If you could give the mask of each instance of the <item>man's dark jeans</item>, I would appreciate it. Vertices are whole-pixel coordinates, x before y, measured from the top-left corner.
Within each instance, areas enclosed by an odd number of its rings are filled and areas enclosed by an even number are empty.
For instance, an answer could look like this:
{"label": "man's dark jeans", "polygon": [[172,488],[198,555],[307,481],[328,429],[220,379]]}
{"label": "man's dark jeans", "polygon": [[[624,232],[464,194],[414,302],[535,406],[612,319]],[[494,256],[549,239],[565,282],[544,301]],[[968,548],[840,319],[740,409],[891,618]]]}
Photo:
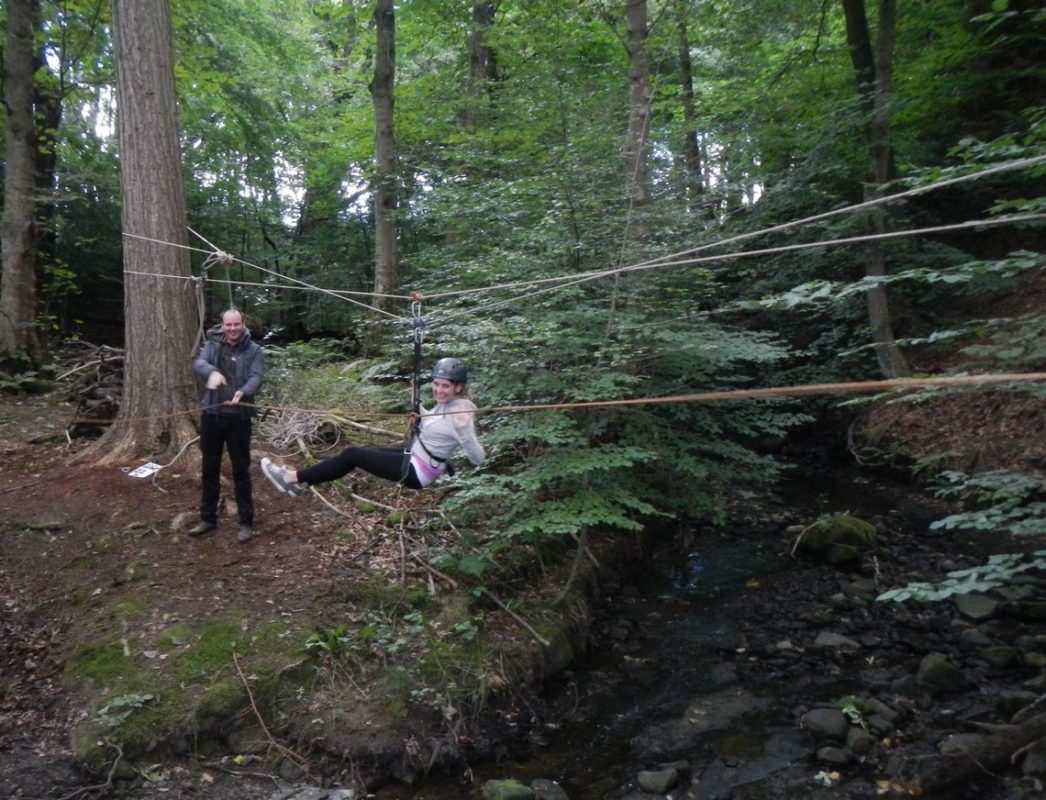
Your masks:
{"label": "man's dark jeans", "polygon": [[200,443],[202,458],[202,492],[200,508],[200,520],[213,524],[217,523],[217,511],[220,498],[220,473],[223,447],[227,448],[232,468],[235,495],[240,525],[254,526],[254,510],[250,469],[250,444],[252,425],[250,417],[204,413],[201,418]]}

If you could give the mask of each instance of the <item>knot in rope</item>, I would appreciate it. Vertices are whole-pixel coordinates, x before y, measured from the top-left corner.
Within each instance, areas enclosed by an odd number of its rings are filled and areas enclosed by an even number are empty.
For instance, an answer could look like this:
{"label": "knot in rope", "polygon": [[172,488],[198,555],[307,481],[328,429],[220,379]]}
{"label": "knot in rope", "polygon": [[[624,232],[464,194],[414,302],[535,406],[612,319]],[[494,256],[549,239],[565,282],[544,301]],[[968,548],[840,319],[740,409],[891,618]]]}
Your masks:
{"label": "knot in rope", "polygon": [[207,256],[203,263],[202,268],[205,271],[216,265],[220,264],[228,266],[233,264],[235,260],[234,256],[229,253],[216,249]]}

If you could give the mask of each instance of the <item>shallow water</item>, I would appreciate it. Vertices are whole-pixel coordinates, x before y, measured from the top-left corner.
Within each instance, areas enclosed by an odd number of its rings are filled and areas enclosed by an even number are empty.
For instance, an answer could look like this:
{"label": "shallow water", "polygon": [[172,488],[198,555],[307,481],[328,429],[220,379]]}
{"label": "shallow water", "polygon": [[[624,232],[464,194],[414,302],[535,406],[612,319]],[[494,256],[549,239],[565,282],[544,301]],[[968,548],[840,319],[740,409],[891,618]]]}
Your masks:
{"label": "shallow water", "polygon": [[[609,605],[610,625],[622,631],[621,640],[580,660],[548,687],[557,723],[538,728],[532,737],[538,741],[500,762],[475,765],[470,784],[434,776],[419,787],[387,787],[375,793],[378,800],[442,800],[480,798],[484,781],[512,777],[528,785],[535,777],[556,780],[573,800],[599,800],[620,789],[637,770],[656,766],[642,754],[644,737],[657,736],[657,727],[680,717],[694,699],[726,687],[740,688],[730,677],[730,663],[745,646],[728,606],[743,601],[746,587],[789,564],[789,537],[743,537],[721,532],[698,535],[687,555],[657,558],[641,579],[617,592]],[[779,707],[744,715],[744,725],[700,734],[692,745],[703,761],[714,758],[749,762],[763,758],[773,737],[780,737],[786,751],[795,732],[794,722],[783,718]],[[859,511],[871,498],[868,486],[823,483],[791,486],[789,502],[806,522],[828,512]],[[774,695],[773,685],[758,687],[760,695]]]}

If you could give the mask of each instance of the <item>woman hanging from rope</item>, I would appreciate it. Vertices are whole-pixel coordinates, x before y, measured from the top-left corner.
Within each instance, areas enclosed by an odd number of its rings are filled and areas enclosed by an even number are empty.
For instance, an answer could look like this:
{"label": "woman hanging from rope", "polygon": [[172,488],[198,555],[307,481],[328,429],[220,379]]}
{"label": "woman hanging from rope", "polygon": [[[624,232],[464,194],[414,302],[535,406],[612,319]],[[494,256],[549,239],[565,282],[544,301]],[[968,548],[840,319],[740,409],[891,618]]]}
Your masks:
{"label": "woman hanging from rope", "polygon": [[476,435],[474,422],[476,407],[467,396],[467,368],[458,358],[442,358],[432,368],[432,390],[436,405],[431,411],[419,405],[420,415],[410,448],[349,447],[339,454],[308,468],[297,470],[275,464],[268,457],[261,460],[261,471],[281,493],[297,496],[309,486],[337,480],[356,468],[413,489],[422,489],[434,482],[447,468],[448,460],[458,447],[463,448],[471,463],[478,466],[485,460],[485,452]]}

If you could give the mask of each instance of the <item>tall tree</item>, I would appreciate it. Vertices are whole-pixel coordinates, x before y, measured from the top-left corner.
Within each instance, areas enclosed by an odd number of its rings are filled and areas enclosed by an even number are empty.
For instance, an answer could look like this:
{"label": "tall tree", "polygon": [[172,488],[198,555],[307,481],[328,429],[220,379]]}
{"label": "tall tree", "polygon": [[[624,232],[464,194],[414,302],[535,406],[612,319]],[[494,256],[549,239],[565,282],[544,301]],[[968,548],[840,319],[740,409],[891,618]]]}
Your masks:
{"label": "tall tree", "polygon": [[684,127],[684,184],[688,205],[693,205],[703,192],[702,171],[702,162],[698,138],[693,71],[687,20],[687,0],[675,0],[674,7],[676,18],[680,87],[680,97],[683,109]]}
{"label": "tall tree", "polygon": [[494,23],[496,8],[495,4],[487,0],[473,4],[472,13],[473,26],[467,37],[467,45],[469,64],[465,89],[465,104],[459,115],[459,124],[464,130],[473,127],[476,123],[476,115],[478,103],[486,94],[488,85],[496,79],[496,62],[495,55],[488,42],[488,35]]}
{"label": "tall tree", "polygon": [[10,0],[7,4],[7,24],[3,72],[6,112],[5,137],[4,203],[0,247],[2,251],[2,279],[0,283],[0,356],[26,358],[35,363],[41,358],[41,345],[35,322],[36,310],[35,256],[37,240],[34,199],[37,140],[34,118],[34,66],[33,39],[37,0]]}
{"label": "tall tree", "polygon": [[[851,62],[853,66],[865,121],[865,140],[868,152],[869,166],[863,193],[866,201],[882,198],[883,186],[895,176],[894,156],[890,141],[893,59],[896,30],[896,0],[879,0],[879,19],[877,48],[873,46],[864,0],[842,0]],[[887,293],[883,285],[879,284],[866,292],[868,315],[876,355],[882,372],[889,378],[910,376],[910,369],[904,356],[896,344]],[[874,239],[866,243],[866,276],[881,277],[886,275],[886,255],[880,240]],[[870,212],[872,233],[883,234],[887,226],[885,211],[879,205]]]}
{"label": "tall tree", "polygon": [[374,182],[375,246],[375,268],[374,283],[375,305],[386,308],[390,303],[382,295],[391,294],[398,286],[398,273],[395,214],[397,202],[395,161],[396,157],[393,122],[395,66],[395,17],[393,0],[377,0],[374,15],[376,27],[376,48],[373,80],[370,85],[374,111]]}
{"label": "tall tree", "polygon": [[106,463],[148,453],[153,455],[181,448],[196,435],[186,411],[196,405],[195,384],[191,370],[195,312],[187,248],[170,245],[187,245],[185,193],[180,160],[170,8],[167,0],[112,0],[112,26],[117,78],[117,124],[120,153],[124,266],[125,350],[124,383],[120,413],[113,427],[92,449]]}
{"label": "tall tree", "polygon": [[649,199],[647,149],[650,124],[650,103],[652,94],[649,62],[646,47],[648,33],[647,16],[647,0],[626,0],[627,49],[629,61],[629,119],[624,148],[626,177],[631,222],[630,237],[636,240],[643,240],[643,226],[641,222],[641,213]]}

